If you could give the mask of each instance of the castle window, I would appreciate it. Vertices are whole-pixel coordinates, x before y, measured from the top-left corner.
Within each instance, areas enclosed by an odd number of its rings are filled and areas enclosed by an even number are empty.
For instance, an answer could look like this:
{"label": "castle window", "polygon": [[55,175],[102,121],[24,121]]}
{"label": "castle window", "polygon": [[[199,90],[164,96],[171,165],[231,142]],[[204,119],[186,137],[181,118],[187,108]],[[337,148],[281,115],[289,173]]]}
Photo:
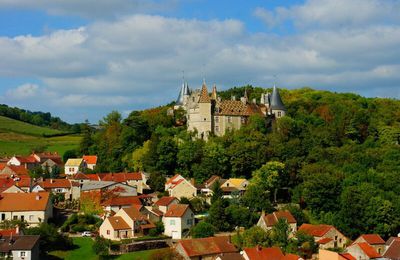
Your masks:
{"label": "castle window", "polygon": [[227,117],[228,123],[232,123],[232,117],[230,116]]}
{"label": "castle window", "polygon": [[246,117],[242,116],[244,117],[241,117],[241,123],[244,124],[246,123]]}
{"label": "castle window", "polygon": [[217,116],[215,116],[215,123],[219,123],[219,117]]}
{"label": "castle window", "polygon": [[282,115],[281,114],[281,111],[278,111],[277,116],[279,119]]}
{"label": "castle window", "polygon": [[206,121],[206,118],[204,118],[204,121]]}
{"label": "castle window", "polygon": [[218,132],[219,132],[219,126],[215,126],[215,131]]}

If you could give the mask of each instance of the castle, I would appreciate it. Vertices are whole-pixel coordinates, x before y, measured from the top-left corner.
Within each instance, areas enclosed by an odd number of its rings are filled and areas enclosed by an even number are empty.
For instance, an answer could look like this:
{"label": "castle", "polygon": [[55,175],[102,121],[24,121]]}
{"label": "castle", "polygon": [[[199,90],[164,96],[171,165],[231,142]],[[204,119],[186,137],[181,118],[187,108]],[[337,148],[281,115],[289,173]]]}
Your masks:
{"label": "castle", "polygon": [[250,103],[245,90],[244,96],[237,100],[234,96],[229,100],[223,100],[218,96],[216,86],[214,85],[210,96],[205,81],[203,81],[202,87],[193,91],[190,90],[188,84],[184,82],[180,91],[174,110],[181,108],[186,112],[187,127],[188,131],[197,131],[197,137],[207,140],[209,135],[213,134],[217,136],[223,136],[228,129],[239,129],[248,122],[250,116],[254,114],[258,114],[266,118],[268,117],[279,118],[285,116],[286,110],[278,90],[274,85],[272,93],[262,94],[258,104],[254,98]]}

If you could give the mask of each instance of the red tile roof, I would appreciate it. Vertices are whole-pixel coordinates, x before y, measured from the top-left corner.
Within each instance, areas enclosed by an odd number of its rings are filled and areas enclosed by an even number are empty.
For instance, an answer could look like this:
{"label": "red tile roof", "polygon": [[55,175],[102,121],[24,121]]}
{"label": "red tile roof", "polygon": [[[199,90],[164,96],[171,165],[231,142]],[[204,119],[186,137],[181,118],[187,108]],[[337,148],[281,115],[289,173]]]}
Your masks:
{"label": "red tile roof", "polygon": [[177,199],[174,197],[162,196],[164,197],[161,197],[158,201],[154,203],[154,205],[159,206],[167,206],[173,202],[173,201]]}
{"label": "red tile roof", "polygon": [[293,254],[289,254],[285,255],[282,259],[281,257],[281,260],[297,260],[301,259],[301,257],[297,255]]}
{"label": "red tile roof", "polygon": [[[31,178],[27,176],[25,177],[24,175],[23,177],[19,176],[20,180],[16,181],[15,184],[18,187],[30,187],[31,183]],[[32,184],[33,186],[33,183]]]}
{"label": "red tile roof", "polygon": [[367,243],[363,242],[357,244],[364,253],[370,258],[378,258],[382,256],[371,246]]}
{"label": "red tile roof", "polygon": [[362,238],[367,242],[367,243],[371,245],[380,244],[385,244],[385,242],[381,237],[380,235],[376,234],[364,234],[359,237]]}
{"label": "red tile roof", "polygon": [[184,178],[180,175],[178,174],[177,174],[175,175],[169,179],[166,183],[166,185],[171,184],[175,182],[177,182],[177,181],[179,178],[180,177]]}
{"label": "red tile roof", "polygon": [[108,181],[121,182],[125,182],[133,180],[142,180],[142,177],[140,173],[136,172],[137,173],[114,173],[102,174],[98,174],[102,181]]}
{"label": "red tile roof", "polygon": [[140,213],[138,209],[136,207],[132,206],[128,208],[124,208],[120,210],[126,211],[124,212],[133,220],[141,220],[146,219],[146,217]]}
{"label": "red tile roof", "polygon": [[339,254],[339,255],[348,260],[358,260],[356,258],[349,253],[341,253],[343,254]]}
{"label": "red tile roof", "polygon": [[250,260],[281,260],[284,256],[280,248],[276,247],[266,248],[256,247],[252,247],[254,248],[244,248],[244,250],[247,256],[248,256]]}
{"label": "red tile roof", "polygon": [[189,208],[189,205],[185,204],[174,204],[170,206],[168,210],[165,214],[164,216],[167,217],[182,217]]}
{"label": "red tile roof", "polygon": [[49,200],[49,192],[41,192],[37,193],[2,193],[0,196],[0,211],[5,212],[28,211],[42,211],[46,210]]}
{"label": "red tile roof", "polygon": [[[5,166],[8,168],[13,172],[18,175],[28,175],[29,173],[27,169],[23,166],[7,165],[9,166]],[[4,171],[5,167],[3,170]]]}
{"label": "red tile roof", "polygon": [[200,256],[213,255],[225,253],[229,253],[238,252],[238,249],[230,242],[230,238],[226,236],[220,236],[218,237],[211,237],[194,239],[180,240],[178,241],[178,245],[181,245],[185,252],[187,256],[191,257]]}
{"label": "red tile roof", "polygon": [[6,165],[7,167],[7,163],[5,161],[4,163],[0,163],[0,171],[2,171],[5,167]]}
{"label": "red tile roof", "polygon": [[19,162],[24,163],[36,163],[38,162],[34,156],[32,155],[28,155],[30,156],[15,156],[15,157]]}
{"label": "red tile roof", "polygon": [[96,164],[97,162],[97,156],[93,155],[84,155],[83,158],[86,162],[88,164]]}
{"label": "red tile roof", "polygon": [[17,232],[16,228],[12,229],[6,229],[0,230],[0,237],[3,236],[11,236],[11,235],[15,236],[17,233]]}
{"label": "red tile roof", "polygon": [[331,238],[323,238],[317,241],[318,244],[326,244],[334,240]]}
{"label": "red tile roof", "polygon": [[114,197],[107,200],[102,203],[103,206],[118,206],[131,205],[135,204],[136,205],[142,205],[142,203],[138,197],[139,196],[121,196],[119,197]]}
{"label": "red tile roof", "polygon": [[275,225],[278,221],[280,219],[286,219],[289,224],[293,223],[297,223],[296,219],[293,216],[289,211],[277,211],[267,215],[264,218],[265,221],[267,226],[271,226]]}
{"label": "red tile roof", "polygon": [[302,224],[298,230],[298,231],[302,231],[312,236],[317,237],[321,237],[334,227],[330,225],[324,225],[322,224],[318,225],[306,224]]}
{"label": "red tile roof", "polygon": [[0,192],[2,192],[10,187],[14,185],[14,180],[8,176],[4,178],[0,178]]}
{"label": "red tile roof", "polygon": [[390,244],[385,253],[383,256],[389,259],[396,259],[396,260],[400,259],[400,237],[399,239],[393,240],[394,241]]}

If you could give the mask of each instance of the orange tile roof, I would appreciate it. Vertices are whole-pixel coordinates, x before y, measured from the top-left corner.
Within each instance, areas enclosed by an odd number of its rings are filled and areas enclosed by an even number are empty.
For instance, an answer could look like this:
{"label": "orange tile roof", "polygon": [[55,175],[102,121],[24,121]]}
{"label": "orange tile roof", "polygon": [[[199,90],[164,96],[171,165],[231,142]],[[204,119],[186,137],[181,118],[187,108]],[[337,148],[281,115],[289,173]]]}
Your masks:
{"label": "orange tile roof", "polygon": [[179,177],[183,177],[181,175],[177,174],[174,175],[174,176],[169,179],[166,183],[166,185],[171,184],[175,182],[176,182]]}
{"label": "orange tile roof", "polygon": [[230,238],[226,236],[221,236],[217,237],[211,237],[194,239],[180,240],[178,242],[182,247],[187,255],[187,256],[191,257],[207,255],[214,255],[224,253],[229,253],[238,252],[238,249],[230,242]]}
{"label": "orange tile roof", "polygon": [[254,247],[252,248],[245,248],[244,250],[250,260],[281,260],[284,255],[281,250],[280,248],[276,247],[265,248],[259,247]]}
{"label": "orange tile roof", "polygon": [[174,197],[162,196],[164,197],[161,197],[158,201],[154,203],[154,205],[159,206],[167,206],[175,200],[177,199]]}
{"label": "orange tile roof", "polygon": [[281,257],[281,260],[297,260],[301,259],[301,257],[297,255],[293,254],[289,254],[285,255],[282,259]]}
{"label": "orange tile roof", "polygon": [[146,217],[140,213],[138,209],[136,207],[132,206],[128,208],[122,208],[121,210],[125,211],[126,214],[133,220],[139,220],[146,219]]}
{"label": "orange tile roof", "polygon": [[[29,177],[24,177],[26,176],[22,177],[20,175],[20,180],[16,181],[15,180],[15,185],[18,187],[30,187],[31,183],[31,178]],[[32,185],[34,184],[33,182]]]}
{"label": "orange tile roof", "polygon": [[39,185],[44,189],[59,188],[71,188],[71,182],[67,179],[45,179],[44,181],[36,183]]}
{"label": "orange tile roof", "polygon": [[182,217],[189,208],[189,205],[185,204],[174,204],[170,206],[168,210],[165,214],[164,216],[167,217]]}
{"label": "orange tile roof", "polygon": [[0,171],[2,171],[5,167],[6,165],[7,167],[7,163],[5,161],[4,163],[0,163]]}
{"label": "orange tile roof", "polygon": [[86,162],[88,164],[96,164],[97,162],[97,156],[93,155],[84,155],[83,158]]}
{"label": "orange tile roof", "polygon": [[16,228],[12,229],[6,229],[0,230],[0,237],[3,236],[9,236],[13,235],[13,236],[17,234],[17,232]]}
{"label": "orange tile roof", "polygon": [[10,187],[14,185],[14,180],[11,178],[7,176],[4,178],[0,178],[0,192],[2,192]]}
{"label": "orange tile roof", "polygon": [[0,211],[4,212],[29,211],[45,211],[49,201],[49,192],[40,192],[38,193],[2,193],[0,196]]}
{"label": "orange tile roof", "polygon": [[271,214],[266,215],[264,218],[265,221],[267,226],[271,226],[275,225],[278,221],[280,219],[286,219],[289,224],[292,223],[297,223],[297,222],[293,216],[289,211],[276,211]]}
{"label": "orange tile roof", "polygon": [[111,216],[113,217],[108,217],[108,219],[110,223],[114,230],[121,230],[132,229],[123,219],[122,217],[118,216]]}
{"label": "orange tile roof", "polygon": [[303,224],[302,224],[298,230],[298,231],[302,231],[312,236],[317,237],[321,237],[327,233],[330,229],[334,228],[333,226],[329,225],[319,224],[321,225]]}
{"label": "orange tile roof", "polygon": [[368,243],[362,242],[357,244],[364,253],[370,258],[378,258],[382,256],[370,245]]}
{"label": "orange tile roof", "polygon": [[28,175],[29,173],[27,169],[23,166],[7,165],[9,166],[5,166],[8,168],[13,172],[18,175]]}
{"label": "orange tile roof", "polygon": [[362,238],[367,242],[367,243],[371,245],[380,244],[385,244],[385,242],[380,235],[376,234],[364,234],[359,237]]}
{"label": "orange tile roof", "polygon": [[138,205],[142,205],[142,203],[138,197],[139,196],[120,196],[118,197],[114,197],[107,200],[102,203],[103,206],[116,206],[131,205],[133,204]]}
{"label": "orange tile roof", "polygon": [[15,156],[15,157],[19,162],[24,163],[36,163],[38,162],[34,156],[32,155],[28,155],[30,156]]}
{"label": "orange tile roof", "polygon": [[142,178],[141,174],[137,172],[138,173],[112,173],[102,174],[98,174],[102,181],[108,181],[121,182],[125,182],[133,180],[142,180]]}

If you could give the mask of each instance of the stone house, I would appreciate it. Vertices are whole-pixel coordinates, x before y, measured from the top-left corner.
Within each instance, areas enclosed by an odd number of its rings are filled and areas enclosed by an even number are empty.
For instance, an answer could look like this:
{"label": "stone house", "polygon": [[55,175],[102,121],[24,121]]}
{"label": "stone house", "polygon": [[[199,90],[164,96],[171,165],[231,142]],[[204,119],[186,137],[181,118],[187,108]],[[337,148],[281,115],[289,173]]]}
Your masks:
{"label": "stone house", "polygon": [[365,242],[362,242],[358,243],[354,243],[351,245],[347,247],[346,251],[356,258],[357,260],[361,260],[378,259],[382,257],[372,246]]}
{"label": "stone house", "polygon": [[179,199],[180,198],[185,197],[189,199],[197,196],[197,189],[194,185],[194,184],[188,181],[180,175],[178,174],[168,180],[165,185],[165,190],[168,191],[170,197],[175,197]]}
{"label": "stone house", "polygon": [[276,211],[270,214],[265,215],[265,212],[263,211],[257,223],[257,225],[266,231],[271,230],[276,223],[277,223],[279,219],[285,219],[288,224],[290,229],[289,234],[289,236],[293,236],[297,231],[297,221],[289,211]]}
{"label": "stone house", "polygon": [[353,244],[360,243],[364,242],[367,243],[375,249],[377,253],[382,254],[385,250],[385,242],[380,235],[376,234],[364,234],[360,236],[353,242]]}
{"label": "stone house", "polygon": [[323,249],[340,247],[341,248],[345,248],[347,243],[347,238],[333,226],[320,224],[320,225],[304,224],[299,227],[298,232],[303,232],[314,237],[314,240],[318,243],[320,248]]}

